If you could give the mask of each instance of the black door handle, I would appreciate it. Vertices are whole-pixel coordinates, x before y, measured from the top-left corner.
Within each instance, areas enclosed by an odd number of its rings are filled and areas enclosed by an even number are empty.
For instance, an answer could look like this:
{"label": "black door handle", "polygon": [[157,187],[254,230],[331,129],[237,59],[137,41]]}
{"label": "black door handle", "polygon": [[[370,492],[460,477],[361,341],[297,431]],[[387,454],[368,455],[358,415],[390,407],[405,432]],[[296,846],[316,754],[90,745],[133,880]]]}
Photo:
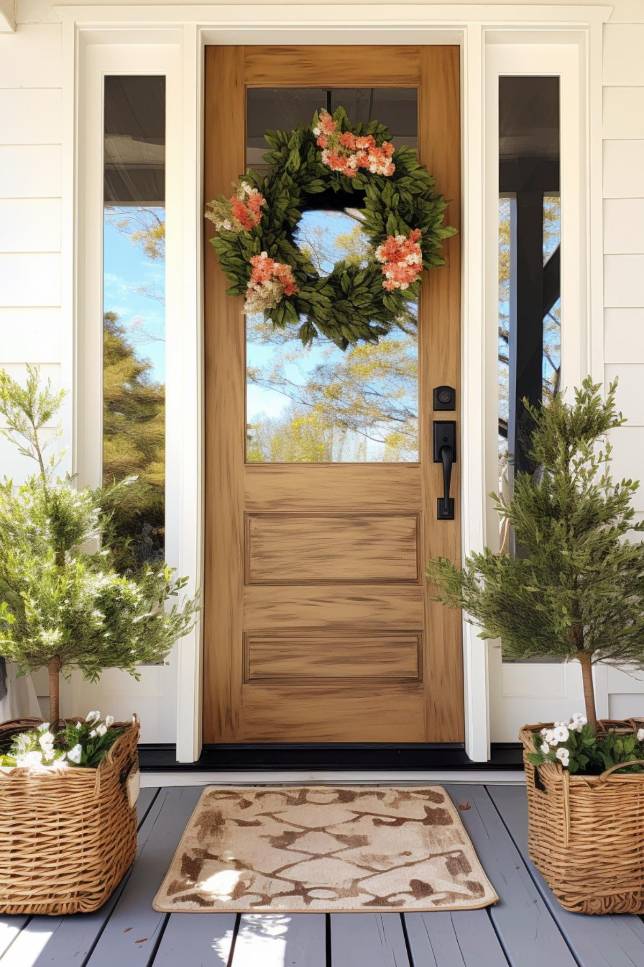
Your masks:
{"label": "black door handle", "polygon": [[454,520],[454,498],[449,497],[453,464],[456,460],[456,421],[433,421],[433,456],[434,462],[442,464],[443,478],[443,495],[437,499],[437,520]]}

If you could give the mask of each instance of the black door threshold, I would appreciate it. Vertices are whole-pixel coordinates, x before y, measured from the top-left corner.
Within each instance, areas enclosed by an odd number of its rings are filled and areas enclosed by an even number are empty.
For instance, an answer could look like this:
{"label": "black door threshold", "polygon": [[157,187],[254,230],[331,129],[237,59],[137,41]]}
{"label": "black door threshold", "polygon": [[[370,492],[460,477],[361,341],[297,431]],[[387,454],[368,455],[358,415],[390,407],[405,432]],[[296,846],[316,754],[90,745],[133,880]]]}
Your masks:
{"label": "black door threshold", "polygon": [[522,768],[521,744],[517,743],[493,743],[490,761],[486,762],[471,762],[462,745],[448,744],[409,744],[405,745],[345,744],[314,745],[281,744],[205,745],[198,761],[193,763],[179,763],[176,759],[176,746],[169,744],[142,744],[139,748],[142,771],[174,771],[179,772],[202,771],[224,772],[247,771],[397,771],[459,770],[514,770]]}

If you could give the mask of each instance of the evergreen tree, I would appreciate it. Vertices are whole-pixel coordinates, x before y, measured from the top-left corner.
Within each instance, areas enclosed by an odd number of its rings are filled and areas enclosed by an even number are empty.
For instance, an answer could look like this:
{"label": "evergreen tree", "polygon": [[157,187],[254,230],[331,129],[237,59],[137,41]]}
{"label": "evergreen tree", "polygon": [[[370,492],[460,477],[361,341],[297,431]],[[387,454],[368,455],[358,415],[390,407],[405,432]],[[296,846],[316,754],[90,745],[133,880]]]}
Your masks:
{"label": "evergreen tree", "polygon": [[42,429],[50,426],[63,398],[48,385],[40,387],[37,369],[30,368],[24,389],[0,369],[0,416],[4,418],[3,434],[38,465],[38,472],[19,485],[6,478],[0,485],[0,654],[17,664],[23,673],[48,666],[50,685],[50,717],[54,723],[59,719],[59,679],[61,671],[75,667],[89,680],[98,679],[103,668],[116,666],[138,678],[138,664],[163,662],[175,641],[186,634],[193,624],[196,605],[191,599],[165,606],[180,595],[187,579],[174,577],[170,568],[162,563],[145,566],[134,579],[116,571],[113,553],[103,540],[111,521],[104,507],[124,500],[130,481],[125,481],[110,490],[77,489],[70,478],[61,479],[55,475],[56,458],[47,455]]}
{"label": "evergreen tree", "polygon": [[612,384],[604,401],[597,386],[587,376],[570,406],[559,395],[539,410],[526,405],[533,425],[530,457],[539,470],[534,474],[517,474],[511,499],[494,496],[499,514],[512,525],[521,554],[513,558],[486,550],[468,556],[462,571],[445,559],[431,561],[427,576],[438,586],[438,598],[449,606],[462,608],[470,620],[481,627],[481,638],[502,638],[504,654],[513,659],[548,657],[577,660],[581,663],[587,719],[594,730],[597,724],[591,666],[599,661],[620,665],[644,666],[644,542],[632,538],[644,530],[644,521],[636,522],[631,502],[639,484],[629,479],[613,482],[610,472],[611,450],[605,435],[625,422],[615,407],[616,384]]}

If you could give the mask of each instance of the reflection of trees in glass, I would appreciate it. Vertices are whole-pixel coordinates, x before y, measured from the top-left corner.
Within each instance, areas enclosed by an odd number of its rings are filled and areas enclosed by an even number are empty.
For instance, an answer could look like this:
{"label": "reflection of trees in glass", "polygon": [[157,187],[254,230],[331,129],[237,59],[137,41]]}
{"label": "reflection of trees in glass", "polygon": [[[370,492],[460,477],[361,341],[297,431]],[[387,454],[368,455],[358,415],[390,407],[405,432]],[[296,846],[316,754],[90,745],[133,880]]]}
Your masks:
{"label": "reflection of trees in glass", "polygon": [[[498,365],[499,427],[498,446],[500,469],[506,465],[508,450],[507,433],[509,414],[509,361],[510,315],[512,292],[512,213],[513,199],[509,196],[500,196],[499,202],[498,267]],[[542,397],[544,402],[552,398],[560,389],[561,359],[561,306],[559,298],[543,318],[543,360]],[[543,205],[543,260],[545,265],[560,244],[560,199],[558,195],[545,195]]]}
{"label": "reflection of trees in glass", "polygon": [[[561,302],[558,298],[544,318],[543,402],[550,400],[560,390],[561,364]],[[556,195],[544,196],[544,224],[543,233],[544,265],[560,244],[560,197]]]}
{"label": "reflection of trees in glass", "polygon": [[151,378],[151,363],[138,357],[115,313],[106,311],[104,318],[103,390],[104,394],[103,423],[103,480],[106,485],[129,476],[138,476],[138,482],[119,495],[118,502],[113,508],[113,524],[111,537],[120,569],[136,568],[147,561],[164,558],[164,450],[165,438],[164,387]]}
{"label": "reflection of trees in glass", "polygon": [[[276,332],[257,315],[247,318],[247,386],[262,391],[249,397],[247,460],[256,462],[417,461],[417,321],[415,307],[410,307],[394,332],[376,344],[356,344],[343,352],[329,342],[321,340],[307,350],[287,333]],[[307,253],[321,274],[328,273],[339,259],[362,262],[371,248],[362,230],[360,211],[352,209],[337,210],[315,209],[304,212],[295,235],[298,246]],[[261,412],[263,404],[270,412]]]}
{"label": "reflection of trees in glass", "polygon": [[509,349],[511,281],[511,227],[512,199],[503,195],[499,200],[498,270],[499,274],[498,285],[498,415],[499,426],[498,445],[501,468],[506,464],[508,447],[507,440],[509,413]]}
{"label": "reflection of trees in glass", "polygon": [[329,343],[311,351],[304,350],[300,343],[274,331],[262,321],[253,316],[247,320],[249,346],[274,346],[279,350],[267,354],[265,361],[248,367],[248,383],[281,395],[290,403],[277,416],[249,415],[248,460],[252,462],[300,462],[386,460],[417,460],[417,360],[416,337],[401,330],[384,338],[377,344],[359,344],[342,352]]}
{"label": "reflection of trees in glass", "polygon": [[165,215],[163,207],[127,206],[110,206],[105,209],[105,220],[133,245],[133,262],[126,268],[122,264],[123,255],[106,248],[105,258],[106,270],[113,269],[122,284],[125,318],[108,309],[104,315],[103,382],[103,479],[106,484],[136,475],[138,481],[120,495],[113,509],[113,523],[110,541],[114,547],[119,568],[135,569],[148,561],[164,559],[164,491],[165,479],[164,456],[165,435],[164,386],[155,379],[153,363],[142,355],[144,346],[164,342],[164,331],[158,320],[158,308],[151,314],[146,308],[146,299],[163,304],[165,296],[162,282],[145,284],[144,261],[163,264],[165,254]]}

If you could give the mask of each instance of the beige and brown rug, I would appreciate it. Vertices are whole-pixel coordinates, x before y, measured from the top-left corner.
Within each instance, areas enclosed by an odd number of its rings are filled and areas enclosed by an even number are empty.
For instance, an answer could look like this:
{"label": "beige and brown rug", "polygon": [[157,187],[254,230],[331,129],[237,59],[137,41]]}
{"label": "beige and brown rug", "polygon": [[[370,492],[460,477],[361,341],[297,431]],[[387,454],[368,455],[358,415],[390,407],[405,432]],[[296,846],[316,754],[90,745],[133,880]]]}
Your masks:
{"label": "beige and brown rug", "polygon": [[483,870],[454,805],[442,787],[209,787],[203,792],[155,900],[155,910],[167,912],[202,912],[225,911],[287,913],[301,912],[412,911],[477,909],[495,903],[498,898]]}

